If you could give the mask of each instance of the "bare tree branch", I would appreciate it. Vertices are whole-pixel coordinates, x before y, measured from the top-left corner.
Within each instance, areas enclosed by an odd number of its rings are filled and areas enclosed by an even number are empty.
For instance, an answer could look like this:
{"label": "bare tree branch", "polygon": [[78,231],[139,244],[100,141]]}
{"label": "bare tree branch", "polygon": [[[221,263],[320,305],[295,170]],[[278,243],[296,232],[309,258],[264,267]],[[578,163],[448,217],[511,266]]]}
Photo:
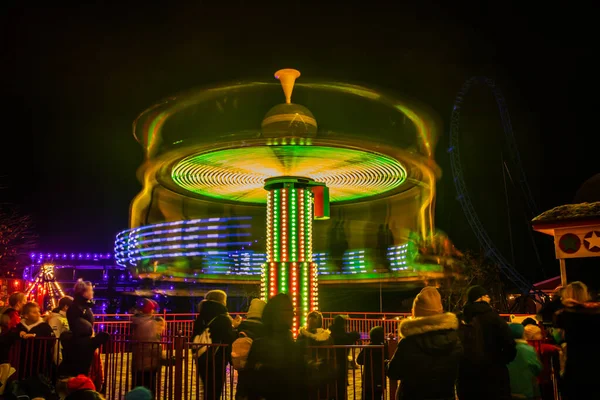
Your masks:
{"label": "bare tree branch", "polygon": [[35,248],[37,237],[33,230],[33,225],[32,216],[21,214],[16,206],[5,204],[0,204],[0,276],[7,277],[17,277],[28,260],[28,253]]}

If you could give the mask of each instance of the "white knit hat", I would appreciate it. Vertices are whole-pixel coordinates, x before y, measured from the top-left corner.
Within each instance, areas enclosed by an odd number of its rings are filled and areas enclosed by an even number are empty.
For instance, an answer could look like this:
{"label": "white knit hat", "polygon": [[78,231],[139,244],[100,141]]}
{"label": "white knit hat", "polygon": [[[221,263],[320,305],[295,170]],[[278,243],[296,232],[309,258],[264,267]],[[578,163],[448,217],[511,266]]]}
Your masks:
{"label": "white knit hat", "polygon": [[266,302],[262,300],[256,298],[252,300],[247,314],[247,318],[261,319],[262,317],[263,311],[266,305]]}

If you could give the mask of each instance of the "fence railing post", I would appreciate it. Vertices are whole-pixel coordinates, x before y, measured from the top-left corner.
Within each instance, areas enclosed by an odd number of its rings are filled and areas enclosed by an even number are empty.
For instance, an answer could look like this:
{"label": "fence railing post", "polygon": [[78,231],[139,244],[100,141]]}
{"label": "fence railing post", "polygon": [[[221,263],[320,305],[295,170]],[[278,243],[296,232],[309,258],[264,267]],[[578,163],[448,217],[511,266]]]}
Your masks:
{"label": "fence railing post", "polygon": [[[387,342],[388,348],[388,352],[390,359],[391,361],[391,359],[395,353],[398,343],[398,339],[395,337],[389,337]],[[390,379],[389,381],[390,399],[395,399],[396,397],[397,385],[398,387],[397,381],[395,380]]]}
{"label": "fence railing post", "polygon": [[187,365],[184,365],[184,362],[187,363],[187,359],[184,357],[184,353],[185,343],[186,337],[182,336],[181,330],[175,338],[174,348],[175,352],[175,362],[174,369],[175,367],[174,376],[174,399],[183,399],[183,389],[182,385],[185,384],[183,377],[183,368],[187,368]]}

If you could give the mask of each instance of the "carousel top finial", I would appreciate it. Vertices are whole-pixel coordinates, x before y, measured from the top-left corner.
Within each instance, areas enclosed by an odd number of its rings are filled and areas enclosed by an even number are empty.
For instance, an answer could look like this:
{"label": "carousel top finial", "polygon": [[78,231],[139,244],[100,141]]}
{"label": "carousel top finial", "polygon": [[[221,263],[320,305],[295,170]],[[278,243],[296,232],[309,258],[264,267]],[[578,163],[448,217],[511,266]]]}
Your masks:
{"label": "carousel top finial", "polygon": [[301,75],[299,71],[294,69],[281,69],[274,73],[275,78],[280,80],[285,96],[286,100],[286,104],[291,104],[291,97],[296,79]]}

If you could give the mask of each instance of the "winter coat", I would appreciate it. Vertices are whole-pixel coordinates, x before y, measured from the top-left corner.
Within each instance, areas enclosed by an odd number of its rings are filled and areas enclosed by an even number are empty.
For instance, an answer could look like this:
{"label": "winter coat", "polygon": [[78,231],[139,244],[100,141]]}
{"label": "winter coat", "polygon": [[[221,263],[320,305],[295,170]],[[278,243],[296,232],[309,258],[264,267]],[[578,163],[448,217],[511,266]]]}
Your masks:
{"label": "winter coat", "polygon": [[299,330],[299,334],[296,340],[297,345],[303,350],[306,362],[310,369],[318,376],[322,378],[311,383],[311,390],[312,394],[308,396],[313,399],[321,398],[325,398],[328,393],[335,393],[336,389],[334,385],[336,379],[335,374],[337,370],[335,349],[329,348],[318,348],[322,346],[330,346],[334,345],[330,330],[318,328],[312,332],[303,327]]}
{"label": "winter coat", "polygon": [[264,336],[264,326],[261,320],[252,318],[253,319],[246,319],[241,322],[237,329],[237,336],[239,336],[242,332],[248,337],[254,340]]}
{"label": "winter coat", "polygon": [[451,312],[437,315],[403,320],[400,325],[399,330],[400,341],[388,367],[387,376],[392,379],[401,381],[398,391],[398,398],[405,400],[446,399],[454,399],[454,386],[457,377],[462,348],[458,333],[459,323],[458,318]]}
{"label": "winter coat", "polygon": [[377,348],[363,348],[358,355],[356,360],[357,364],[364,366],[362,381],[363,383],[363,393],[365,393],[371,392],[374,388],[382,390],[385,388],[385,377],[384,373],[387,362],[389,359],[388,347],[386,343],[372,343],[371,341],[370,345],[377,346],[384,345],[383,349]]}
{"label": "winter coat", "polygon": [[9,331],[16,328],[20,321],[20,312],[15,309],[11,307],[7,307],[9,308],[4,309],[2,313],[2,323],[0,327],[2,333]]}
{"label": "winter coat", "polygon": [[19,338],[17,332],[16,328],[20,321],[20,313],[15,309],[10,307],[3,310],[2,315],[0,315],[1,324],[0,327],[0,364],[9,363],[10,350]]}
{"label": "winter coat", "polygon": [[600,303],[589,302],[581,304],[567,301],[564,308],[556,313],[555,326],[564,330],[565,340],[567,344],[566,361],[564,376],[564,385],[571,396],[582,396],[587,393],[600,393],[600,382],[597,369],[590,366],[593,360],[600,360],[600,341],[598,341],[598,332],[600,332]]}
{"label": "winter coat", "polygon": [[70,330],[75,338],[89,337],[93,337],[94,316],[91,308],[93,304],[91,301],[77,294],[74,298],[73,304],[69,307],[66,314]]}
{"label": "winter coat", "polygon": [[109,340],[109,335],[102,331],[94,336],[94,317],[91,308],[92,302],[76,294],[72,305],[68,309],[66,314],[70,330],[62,334],[60,338],[61,344],[63,348],[63,359],[60,370],[61,374],[67,376],[88,375],[94,358],[94,351]]}
{"label": "winter coat", "polygon": [[132,317],[132,339],[135,343],[132,344],[132,370],[136,372],[145,371],[155,371],[159,369],[164,360],[162,349],[160,343],[160,334],[158,324],[154,316],[150,314],[138,314]]}
{"label": "winter coat", "polygon": [[283,399],[298,400],[307,400],[309,391],[307,374],[308,368],[304,356],[304,347],[295,343],[291,331],[285,332],[280,331],[267,333],[267,335],[254,341],[248,357],[246,369],[249,379],[251,393],[255,396],[260,396],[266,400],[279,400]]}
{"label": "winter coat", "polygon": [[548,385],[552,384],[552,364],[554,361],[554,368],[555,376],[558,376],[560,369],[560,357],[562,350],[558,346],[546,343],[540,340],[529,340],[528,344],[534,348],[542,364],[542,372],[538,377],[538,382],[542,385]]}
{"label": "winter coat", "polygon": [[[224,344],[231,345],[235,337],[232,326],[232,321],[228,314],[227,308],[222,304],[214,301],[204,300],[200,304],[199,313],[195,321],[192,337],[202,334],[207,327],[210,329],[210,336],[213,344]],[[223,355],[221,353],[222,347],[209,348],[198,360],[200,366],[207,361],[203,358],[208,357],[211,361],[214,353],[215,360],[222,360]],[[225,358],[228,362],[230,358],[230,345],[225,350]]]}
{"label": "winter coat", "polygon": [[308,365],[305,359],[305,349],[294,341],[291,329],[294,312],[292,303],[288,295],[278,294],[269,300],[264,309],[262,317],[264,328],[265,336],[254,341],[250,350],[245,371],[249,374],[250,390],[252,395],[267,400],[279,400],[283,399],[298,400],[304,400],[308,399],[310,381]]}
{"label": "winter coat", "polygon": [[46,321],[50,326],[53,330],[56,337],[60,337],[63,332],[69,331],[69,326],[65,311],[53,311],[47,316]]}
{"label": "winter coat", "polygon": [[[335,349],[336,368],[338,387],[337,391],[338,393],[338,397],[344,397],[344,391],[348,383],[348,355],[350,354],[353,358],[356,357],[355,350],[352,350],[341,348]],[[333,340],[333,344],[337,346],[346,346],[355,345],[360,338],[360,334],[355,331],[346,333],[344,325],[336,325],[334,320],[334,324],[330,325],[331,332],[331,336]]]}
{"label": "winter coat", "polygon": [[540,395],[539,384],[538,386],[537,378],[540,374],[542,370],[542,365],[534,348],[528,344],[525,340],[516,339],[516,349],[517,353],[515,358],[508,366],[510,381],[511,393],[513,397],[527,399],[534,399]]}
{"label": "winter coat", "polygon": [[468,303],[463,310],[464,322],[460,327],[459,331],[464,350],[464,354],[460,364],[458,384],[458,392],[460,400],[482,399],[491,400],[510,399],[510,384],[508,370],[506,365],[512,361],[516,355],[515,343],[510,329],[506,321],[501,318],[486,302]]}
{"label": "winter coat", "polygon": [[[265,333],[263,324],[260,319],[249,318],[241,322],[237,329],[238,337],[245,335],[253,340],[253,346],[255,341],[263,337]],[[251,382],[252,376],[245,370],[238,370],[238,381],[236,391],[236,399],[252,399],[257,398],[250,395],[251,391]]]}
{"label": "winter coat", "polygon": [[17,328],[17,333],[24,332],[30,334],[34,334],[36,338],[20,339],[19,360],[19,375],[20,379],[42,373],[48,373],[49,369],[53,362],[54,349],[55,343],[53,339],[55,338],[52,328],[43,320],[39,318],[38,322],[29,325],[22,319]]}
{"label": "winter coat", "polygon": [[[54,310],[47,316],[46,321],[53,331],[56,338],[60,338],[63,333],[69,331],[69,327],[68,322],[65,311]],[[59,364],[62,362],[62,347],[58,340],[55,346],[53,360]]]}
{"label": "winter coat", "polygon": [[296,340],[297,344],[304,348],[307,360],[312,362],[321,363],[334,359],[333,349],[315,349],[315,347],[324,346],[331,346],[334,344],[329,330],[318,327],[314,333],[303,327],[299,329],[299,334]]}

